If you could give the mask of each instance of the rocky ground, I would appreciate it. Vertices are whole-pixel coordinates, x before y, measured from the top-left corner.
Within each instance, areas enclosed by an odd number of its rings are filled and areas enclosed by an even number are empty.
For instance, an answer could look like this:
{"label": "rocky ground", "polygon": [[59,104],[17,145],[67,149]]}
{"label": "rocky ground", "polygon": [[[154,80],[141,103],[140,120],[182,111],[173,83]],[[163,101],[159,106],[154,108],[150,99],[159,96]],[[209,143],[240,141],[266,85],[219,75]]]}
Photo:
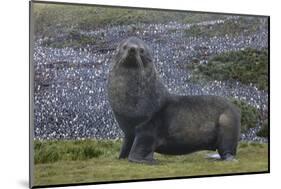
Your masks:
{"label": "rocky ground", "polygon": [[[254,85],[244,85],[238,82],[221,81],[195,82],[190,79],[191,74],[185,66],[195,59],[204,64],[208,62],[208,58],[226,51],[236,51],[251,48],[258,49],[267,48],[268,42],[268,30],[266,24],[262,24],[252,32],[242,31],[239,35],[220,34],[207,37],[188,35],[189,30],[194,26],[211,28],[230,20],[236,22],[240,17],[231,16],[223,20],[216,20],[192,24],[181,24],[174,22],[163,24],[143,24],[115,26],[110,26],[92,31],[79,31],[79,34],[100,40],[94,45],[86,45],[79,47],[70,47],[54,48],[45,44],[58,40],[64,41],[68,39],[67,34],[58,33],[57,38],[36,38],[33,55],[34,71],[34,110],[35,114],[34,131],[36,139],[82,139],[86,138],[109,139],[114,139],[122,137],[122,133],[116,123],[107,99],[106,84],[107,77],[116,45],[123,39],[133,35],[142,38],[152,49],[157,70],[163,81],[167,86],[171,93],[190,95],[208,94],[234,98],[245,101],[259,110],[263,111],[268,109],[268,93],[257,89]],[[241,135],[241,140],[251,140],[266,141],[266,139],[257,137],[255,133],[259,130],[259,122],[256,127]],[[266,18],[256,18],[262,23],[266,23]]]}

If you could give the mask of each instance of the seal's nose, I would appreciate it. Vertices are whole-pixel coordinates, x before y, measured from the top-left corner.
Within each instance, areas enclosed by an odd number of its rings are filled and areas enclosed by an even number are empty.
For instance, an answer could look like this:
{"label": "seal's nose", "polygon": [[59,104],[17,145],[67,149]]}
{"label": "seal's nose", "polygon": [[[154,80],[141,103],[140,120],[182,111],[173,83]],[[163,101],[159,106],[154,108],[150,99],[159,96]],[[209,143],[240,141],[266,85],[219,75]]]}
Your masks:
{"label": "seal's nose", "polygon": [[133,46],[129,48],[129,53],[132,54],[136,53],[136,48]]}

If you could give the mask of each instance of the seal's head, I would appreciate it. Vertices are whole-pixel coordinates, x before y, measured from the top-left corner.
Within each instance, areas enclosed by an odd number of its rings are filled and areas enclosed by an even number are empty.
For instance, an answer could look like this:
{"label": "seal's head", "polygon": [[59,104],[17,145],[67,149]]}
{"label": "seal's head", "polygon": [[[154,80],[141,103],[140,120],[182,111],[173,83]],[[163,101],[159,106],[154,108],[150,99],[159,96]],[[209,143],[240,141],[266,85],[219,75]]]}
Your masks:
{"label": "seal's head", "polygon": [[121,66],[130,69],[134,69],[139,68],[141,72],[142,74],[146,68],[153,67],[152,61],[152,57],[151,52],[149,48],[143,41],[138,38],[134,37],[130,37],[120,43],[117,49],[117,53],[115,59],[118,66]]}

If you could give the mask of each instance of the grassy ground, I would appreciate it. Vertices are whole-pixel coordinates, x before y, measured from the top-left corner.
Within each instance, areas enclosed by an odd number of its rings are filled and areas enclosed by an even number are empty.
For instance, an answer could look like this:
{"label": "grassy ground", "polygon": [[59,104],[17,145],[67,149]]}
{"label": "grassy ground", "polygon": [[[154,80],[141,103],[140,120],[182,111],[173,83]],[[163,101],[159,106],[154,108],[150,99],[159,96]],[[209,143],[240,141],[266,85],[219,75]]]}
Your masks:
{"label": "grassy ground", "polygon": [[225,17],[225,15],[212,14],[200,13],[182,12],[166,11],[162,11],[138,9],[118,8],[105,7],[89,6],[81,6],[54,4],[49,4],[35,3],[33,9],[35,21],[35,33],[38,35],[51,36],[54,28],[60,28],[64,30],[70,29],[72,30],[74,29],[91,30],[108,25],[115,25],[132,24],[134,25],[140,23],[166,23],[172,21],[176,21],[182,23],[192,23],[204,21],[217,19],[221,19]]}
{"label": "grassy ground", "polygon": [[121,141],[104,141],[87,140],[83,141],[56,141],[46,142],[35,141],[35,185],[48,185],[53,184],[76,183],[89,182],[108,181],[155,178],[202,175],[207,175],[231,173],[253,172],[268,171],[268,149],[267,144],[247,143],[240,143],[238,150],[237,162],[226,162],[209,160],[205,158],[206,154],[211,152],[204,151],[182,156],[171,156],[156,154],[156,159],[159,160],[159,164],[153,166],[131,163],[126,160],[118,160],[118,155]]}

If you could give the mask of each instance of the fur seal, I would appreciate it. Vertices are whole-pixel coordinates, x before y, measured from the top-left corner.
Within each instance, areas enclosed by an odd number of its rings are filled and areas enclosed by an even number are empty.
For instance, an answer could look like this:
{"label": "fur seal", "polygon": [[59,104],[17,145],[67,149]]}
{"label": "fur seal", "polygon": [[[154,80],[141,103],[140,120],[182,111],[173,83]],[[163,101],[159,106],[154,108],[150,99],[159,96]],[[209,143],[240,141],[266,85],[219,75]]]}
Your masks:
{"label": "fur seal", "polygon": [[186,154],[201,150],[218,150],[221,160],[230,160],[234,158],[239,137],[240,131],[240,113],[237,107],[222,97],[214,96],[181,96],[170,94],[158,77],[152,61],[152,56],[148,46],[138,38],[132,37],[120,43],[117,49],[117,54],[114,59],[113,66],[109,74],[108,85],[108,91],[109,101],[117,121],[125,136],[119,158],[128,158],[132,162],[152,164],[156,162],[153,157],[154,152],[177,155]]}
{"label": "fur seal", "polygon": [[141,40],[135,37],[130,37],[119,44],[117,48],[117,53],[113,60],[112,68],[109,73],[108,84],[107,83],[109,101],[116,119],[125,136],[123,142],[119,158],[127,158],[131,149],[135,136],[135,128],[140,124],[149,119],[155,112],[159,111],[160,108],[169,94],[167,90],[158,77],[152,59],[151,51],[147,45]]}

